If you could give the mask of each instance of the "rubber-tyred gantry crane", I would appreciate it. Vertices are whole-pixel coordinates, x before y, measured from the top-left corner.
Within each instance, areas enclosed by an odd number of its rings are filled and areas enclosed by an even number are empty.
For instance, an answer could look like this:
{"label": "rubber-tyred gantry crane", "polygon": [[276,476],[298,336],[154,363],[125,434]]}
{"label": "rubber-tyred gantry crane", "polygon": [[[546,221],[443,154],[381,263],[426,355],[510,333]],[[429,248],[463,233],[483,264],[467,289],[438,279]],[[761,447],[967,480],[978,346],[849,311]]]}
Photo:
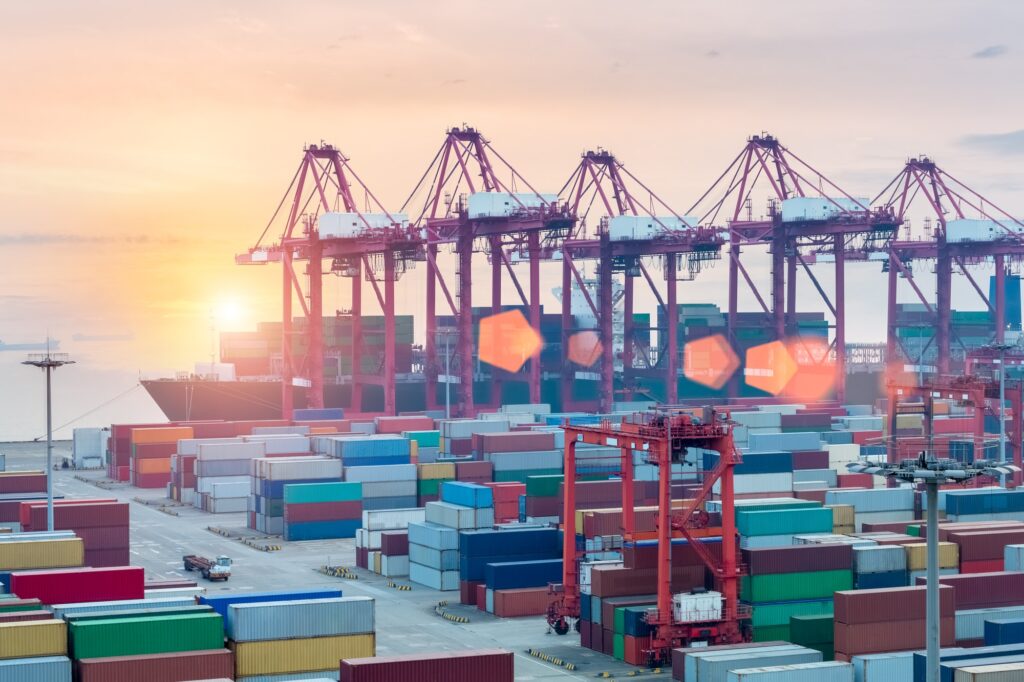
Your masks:
{"label": "rubber-tyred gantry crane", "polygon": [[[528,309],[530,326],[540,332],[540,267],[543,256],[571,231],[575,219],[553,196],[539,193],[494,149],[478,130],[465,126],[448,129],[441,147],[402,208],[416,211],[413,223],[425,232],[427,261],[425,365],[427,406],[436,409],[438,377],[443,366],[438,357],[436,300],[439,287],[456,321],[457,335],[453,370],[458,378],[456,414],[474,417],[473,314],[472,254],[476,249],[489,253],[491,265],[491,313],[501,313],[503,272],[507,272],[524,307]],[[437,266],[440,245],[452,246],[457,258],[457,289],[449,286],[442,270]],[[540,403],[541,370],[538,355],[527,363],[530,402]],[[529,297],[524,291],[508,254],[524,255],[529,264]],[[500,404],[501,382],[512,376],[493,366],[490,402]]]}
{"label": "rubber-tyred gantry crane", "polygon": [[[718,259],[723,239],[714,229],[701,228],[696,221],[678,214],[606,150],[586,151],[560,193],[577,221],[577,233],[562,245],[562,330],[563,368],[561,387],[563,411],[583,406],[572,398],[572,384],[577,370],[570,353],[573,334],[577,332],[572,309],[574,284],[578,289],[596,323],[601,349],[599,364],[600,380],[598,410],[610,412],[615,395],[613,325],[615,303],[613,273],[623,272],[623,388],[628,400],[632,398],[637,377],[663,375],[666,387],[665,396],[656,396],[667,404],[678,404],[679,349],[677,292],[681,266],[685,265],[683,279],[692,279],[706,263]],[[643,275],[664,314],[665,324],[658,329],[658,350],[654,354],[637,332],[651,330],[638,330],[634,322],[634,279]],[[598,284],[595,297],[576,264],[585,258],[598,262]],[[644,259],[648,257],[658,258],[663,266],[666,292],[664,298]],[[596,204],[599,220],[593,222],[588,234],[587,220]]]}
{"label": "rubber-tyred gantry crane", "polygon": [[[649,657],[652,664],[669,661],[671,648],[697,641],[723,644],[750,641],[749,611],[738,604],[739,582],[745,570],[738,559],[734,503],[734,467],[741,463],[741,456],[735,446],[727,413],[708,408],[700,409],[700,417],[682,410],[666,409],[637,413],[615,426],[607,420],[596,426],[565,425],[563,536],[563,581],[560,591],[553,592],[546,619],[559,635],[570,630],[570,620],[580,618],[580,589],[578,577],[580,553],[576,545],[575,498],[577,480],[575,471],[577,443],[586,443],[617,447],[621,453],[623,537],[626,542],[634,539],[635,523],[633,452],[644,452],[647,462],[658,466],[658,507],[656,519],[658,548],[656,608],[648,612],[647,619],[653,630]],[[673,617],[671,585],[671,539],[677,536],[686,538],[713,575],[717,589],[723,596],[722,618],[711,622],[676,622]],[[700,490],[679,509],[672,509],[671,490],[672,464],[684,461],[690,448],[717,451],[720,455],[714,469],[703,472]],[[720,484],[722,551],[720,562],[699,540],[700,529],[708,520],[703,507],[716,483]]]}
{"label": "rubber-tyred gantry crane", "polygon": [[[834,361],[837,399],[842,400],[845,390],[845,263],[850,253],[858,253],[864,246],[891,241],[899,225],[898,219],[888,207],[873,209],[867,201],[852,196],[768,134],[750,136],[743,149],[687,213],[698,216],[701,224],[716,225],[724,219],[729,238],[728,330],[730,343],[737,349],[737,320],[741,276],[760,307],[777,340],[795,339],[799,333],[797,318],[797,266],[804,271],[834,319],[834,337],[830,344],[829,360]],[[744,248],[768,245],[771,258],[770,306],[741,260]],[[810,268],[807,255],[832,255],[834,263],[834,295],[830,298]],[[767,186],[768,214],[764,218],[754,219],[751,196],[760,183]],[[739,382],[732,381],[729,389],[735,395]],[[814,201],[786,203],[794,198]],[[819,364],[827,358],[814,359]]]}
{"label": "rubber-tyred gantry crane", "polygon": [[[376,384],[383,387],[385,414],[395,414],[395,282],[410,262],[422,255],[423,241],[402,215],[388,212],[351,168],[349,161],[335,146],[323,143],[306,147],[294,177],[255,246],[235,258],[239,264],[263,264],[273,261],[281,261],[283,276],[282,321],[282,414],[290,419],[294,404],[293,385],[306,385],[308,407],[323,407],[324,403],[323,260],[331,259],[331,273],[352,278],[352,310],[340,314],[351,317],[352,406],[360,411],[363,386]],[[362,371],[365,333],[362,326],[361,283],[364,278],[370,283],[383,311],[383,355],[375,371]],[[287,202],[288,209],[278,242],[264,245],[264,240],[278,220]],[[298,299],[304,322],[297,333],[293,326],[293,301]],[[296,265],[297,261],[306,261],[305,273],[307,282],[304,290]],[[293,344],[302,334],[304,352],[295,356]]]}
{"label": "rubber-tyred gantry crane", "polygon": [[[951,342],[953,335],[951,315],[952,275],[955,267],[961,272],[994,316],[994,343],[1002,343],[1006,326],[1005,274],[1010,261],[1020,261],[1024,255],[1024,224],[942,169],[930,158],[923,156],[909,159],[900,172],[879,194],[873,202],[894,213],[900,222],[909,225],[908,214],[915,201],[921,198],[935,223],[925,222],[923,239],[894,240],[887,249],[888,295],[887,356],[892,364],[899,352],[908,359],[914,357],[902,344],[897,332],[897,297],[899,278],[905,279],[933,319],[935,332],[927,344],[935,343],[937,373],[941,375],[949,373],[951,368]],[[935,260],[936,292],[934,307],[914,279],[912,262]],[[993,259],[995,267],[994,300],[990,300],[971,274],[967,266]],[[981,226],[968,224],[968,213],[992,228],[993,233],[977,240]],[[953,221],[964,229],[949,230]],[[922,356],[927,349],[926,345],[918,354]],[[958,338],[958,345],[967,350]]]}

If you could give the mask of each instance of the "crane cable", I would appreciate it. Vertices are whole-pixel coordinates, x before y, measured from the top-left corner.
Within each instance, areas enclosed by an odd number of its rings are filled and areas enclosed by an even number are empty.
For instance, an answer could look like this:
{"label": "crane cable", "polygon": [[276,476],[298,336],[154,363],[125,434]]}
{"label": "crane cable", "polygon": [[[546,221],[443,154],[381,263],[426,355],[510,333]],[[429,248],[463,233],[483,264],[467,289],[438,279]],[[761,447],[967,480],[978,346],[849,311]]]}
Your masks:
{"label": "crane cable", "polygon": [[[136,384],[106,401],[96,406],[84,413],[60,425],[53,429],[54,433],[74,423],[125,396],[137,389],[141,388],[141,384]],[[47,436],[44,434],[33,438],[33,442],[38,442]]]}

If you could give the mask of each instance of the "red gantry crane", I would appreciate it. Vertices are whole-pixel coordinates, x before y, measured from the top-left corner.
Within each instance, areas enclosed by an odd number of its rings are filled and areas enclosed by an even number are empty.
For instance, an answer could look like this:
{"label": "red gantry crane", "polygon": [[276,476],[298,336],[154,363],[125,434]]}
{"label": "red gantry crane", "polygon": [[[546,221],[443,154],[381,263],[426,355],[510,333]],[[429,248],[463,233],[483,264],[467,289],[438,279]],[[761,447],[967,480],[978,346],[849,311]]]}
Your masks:
{"label": "red gantry crane", "polygon": [[[724,239],[715,230],[700,227],[697,220],[678,214],[605,149],[586,152],[560,193],[578,222],[577,234],[562,244],[562,342],[564,370],[561,381],[562,410],[585,407],[572,399],[572,388],[577,372],[590,369],[574,361],[572,352],[573,335],[579,332],[573,314],[573,284],[577,287],[595,324],[600,345],[598,411],[611,412],[615,394],[614,379],[615,354],[613,334],[616,299],[613,289],[613,273],[623,273],[623,393],[632,400],[638,377],[663,375],[666,395],[657,397],[666,404],[678,404],[679,353],[677,292],[680,269],[685,267],[682,278],[692,280],[706,263],[718,259]],[[645,332],[649,340],[651,328],[640,330],[634,323],[634,279],[643,276],[663,313],[665,324],[652,327],[658,331],[658,347],[654,354],[638,332]],[[584,259],[597,261],[598,285],[595,293],[585,280],[576,264]],[[657,258],[664,272],[665,297],[644,259]],[[587,231],[587,221],[596,204],[598,218]]]}
{"label": "red gantry crane", "polygon": [[[453,371],[458,383],[456,414],[474,417],[473,308],[472,258],[474,251],[485,251],[491,259],[491,314],[501,313],[503,272],[507,272],[523,306],[527,309],[530,326],[540,331],[540,262],[571,230],[575,219],[553,195],[539,193],[492,146],[477,129],[466,126],[448,129],[444,142],[401,209],[416,211],[413,223],[425,233],[427,263],[425,365],[427,408],[436,410],[438,378],[444,365],[438,358],[436,296],[439,287],[456,322],[457,334]],[[450,287],[437,261],[441,245],[452,247],[457,257],[457,288]],[[541,374],[539,356],[533,356],[527,366],[530,402],[540,403]],[[509,254],[522,255],[529,263],[529,295],[523,290]],[[492,366],[491,404],[500,404],[502,381],[516,377]]]}
{"label": "red gantry crane", "polygon": [[[728,414],[707,407],[700,410],[700,418],[684,410],[666,409],[637,413],[618,425],[605,420],[598,426],[565,425],[565,441],[563,531],[563,582],[560,591],[554,591],[547,615],[548,622],[558,634],[567,634],[571,620],[580,618],[579,562],[581,554],[577,547],[575,514],[576,474],[576,449],[578,442],[617,447],[621,452],[623,541],[633,541],[636,527],[633,482],[633,452],[643,452],[647,462],[658,467],[658,506],[656,524],[658,546],[656,607],[647,613],[647,620],[653,628],[649,658],[651,665],[668,662],[672,648],[696,642],[723,644],[750,641],[750,610],[739,605],[739,581],[745,570],[738,558],[735,520],[733,470],[742,460],[734,444]],[[671,540],[677,536],[685,537],[713,575],[716,589],[723,596],[720,617],[681,621],[674,618],[671,585]],[[688,453],[691,449],[712,450],[720,454],[713,470],[703,472],[700,490],[680,509],[672,509],[671,490],[672,465],[696,456]],[[709,521],[703,507],[716,483],[720,485],[722,549],[720,562],[699,540],[700,530]]]}
{"label": "red gantry crane", "polygon": [[[351,359],[352,406],[361,411],[363,388],[369,384],[383,387],[385,414],[396,414],[395,325],[395,282],[413,261],[423,256],[423,241],[404,215],[387,211],[352,169],[347,158],[334,146],[323,143],[306,146],[300,165],[272,217],[254,247],[235,259],[240,264],[264,264],[275,260],[282,263],[283,282],[282,315],[282,417],[291,418],[294,402],[294,386],[307,386],[307,405],[313,408],[324,407],[324,360],[327,355],[323,335],[323,259],[331,259],[330,273],[352,279],[351,309],[338,315],[352,320]],[[367,332],[362,327],[362,280],[369,282],[384,314],[382,354],[372,371],[363,371]],[[287,201],[287,214],[279,240],[269,245],[263,242],[278,220]],[[304,319],[297,333],[293,325],[293,302],[297,299]],[[295,263],[305,261],[306,288]],[[298,340],[303,352],[293,353]]]}

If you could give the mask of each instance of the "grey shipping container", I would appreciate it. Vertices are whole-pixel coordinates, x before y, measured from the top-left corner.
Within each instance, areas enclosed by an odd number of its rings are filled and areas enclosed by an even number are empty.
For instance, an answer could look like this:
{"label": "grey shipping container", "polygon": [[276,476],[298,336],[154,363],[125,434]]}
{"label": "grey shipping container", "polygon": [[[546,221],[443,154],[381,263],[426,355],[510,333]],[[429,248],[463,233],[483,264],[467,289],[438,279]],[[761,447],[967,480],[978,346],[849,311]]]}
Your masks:
{"label": "grey shipping container", "polygon": [[72,678],[71,659],[61,656],[52,657],[44,657],[0,660],[0,682],[71,682]]}
{"label": "grey shipping container", "polygon": [[851,663],[833,661],[825,662],[751,668],[729,671],[727,678],[728,682],[854,682],[854,673]]}
{"label": "grey shipping container", "polygon": [[370,597],[357,596],[336,598],[235,604],[229,605],[226,629],[228,638],[240,642],[319,637],[368,633],[374,632],[374,614],[375,600]]}

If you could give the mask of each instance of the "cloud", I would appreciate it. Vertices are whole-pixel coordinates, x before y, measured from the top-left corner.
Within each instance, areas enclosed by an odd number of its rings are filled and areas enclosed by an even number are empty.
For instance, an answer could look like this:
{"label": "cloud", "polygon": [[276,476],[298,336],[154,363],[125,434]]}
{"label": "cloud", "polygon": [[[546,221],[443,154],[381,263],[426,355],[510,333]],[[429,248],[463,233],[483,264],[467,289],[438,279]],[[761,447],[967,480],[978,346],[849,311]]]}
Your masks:
{"label": "cloud", "polygon": [[162,245],[181,244],[188,241],[180,237],[172,235],[165,235],[161,236],[124,234],[116,235],[87,235],[66,233],[28,232],[11,234],[0,234],[0,244],[9,245],[24,245],[99,244]]}
{"label": "cloud", "polygon": [[981,151],[1007,156],[1024,154],[1024,128],[1013,131],[1002,133],[979,134],[967,135],[960,138],[959,142],[962,146],[971,147]]}
{"label": "cloud", "polygon": [[717,50],[715,49],[711,49],[705,53],[705,57],[710,58],[715,58],[719,57],[721,53]]}
{"label": "cloud", "polygon": [[991,59],[1000,57],[1004,55],[1008,52],[1008,48],[1004,45],[991,45],[973,53],[970,57],[978,59]]}

